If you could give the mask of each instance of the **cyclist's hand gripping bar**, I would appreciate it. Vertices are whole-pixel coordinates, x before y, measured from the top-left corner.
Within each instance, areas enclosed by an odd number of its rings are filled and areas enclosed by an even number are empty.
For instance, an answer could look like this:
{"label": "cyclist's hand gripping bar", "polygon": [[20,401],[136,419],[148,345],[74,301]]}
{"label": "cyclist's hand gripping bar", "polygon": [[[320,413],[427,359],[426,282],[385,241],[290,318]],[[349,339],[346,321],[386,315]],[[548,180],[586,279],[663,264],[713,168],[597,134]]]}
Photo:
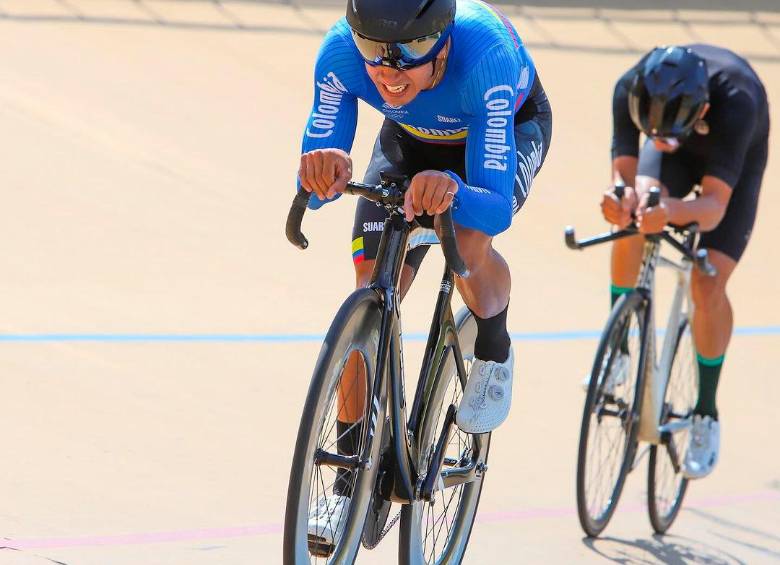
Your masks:
{"label": "cyclist's hand gripping bar", "polygon": [[[469,272],[458,250],[453,221],[451,208],[448,208],[445,212],[439,215],[441,223],[441,240],[442,248],[447,264],[453,272],[462,278],[468,278]],[[307,208],[311,193],[301,188],[294,198],[286,222],[286,237],[292,244],[301,249],[307,249],[308,241],[301,231],[302,220]],[[398,207],[403,206],[403,194],[388,187],[381,185],[376,186],[350,182],[347,186],[345,193],[364,197],[380,204]]]}
{"label": "cyclist's hand gripping bar", "polygon": [[[634,235],[639,233],[634,223],[625,229],[614,232],[605,233],[583,240],[577,240],[574,227],[568,225],[565,229],[565,244],[571,249],[577,250]],[[716,268],[709,262],[707,249],[699,249],[694,252],[674,238],[667,230],[658,235],[683,255],[692,260],[697,268],[706,275],[711,277],[717,274]],[[695,234],[698,230],[698,223],[692,223],[684,226],[669,225],[668,227],[679,233]],[[657,206],[660,202],[661,192],[659,188],[654,187],[649,190],[648,207]],[[615,194],[621,199],[624,194],[624,187],[621,183],[615,186]]]}

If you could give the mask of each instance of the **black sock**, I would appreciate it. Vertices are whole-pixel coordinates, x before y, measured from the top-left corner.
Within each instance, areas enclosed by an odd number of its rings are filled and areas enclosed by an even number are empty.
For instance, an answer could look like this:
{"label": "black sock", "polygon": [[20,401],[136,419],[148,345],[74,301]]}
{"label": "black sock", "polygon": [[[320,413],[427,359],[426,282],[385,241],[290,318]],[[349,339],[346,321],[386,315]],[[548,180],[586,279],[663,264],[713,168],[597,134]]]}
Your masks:
{"label": "black sock", "polygon": [[705,416],[710,416],[717,421],[718,413],[716,405],[716,395],[719,378],[724,359],[724,355],[714,359],[705,358],[697,354],[699,378],[699,395],[697,404],[694,410],[694,414]]}
{"label": "black sock", "polygon": [[472,312],[476,322],[478,330],[474,348],[474,354],[476,358],[485,361],[494,361],[499,363],[503,363],[508,359],[511,340],[507,330],[506,324],[508,305],[503,311],[493,317],[485,319],[481,318]]}
{"label": "black sock", "polygon": [[[355,455],[358,447],[362,425],[360,422],[354,423],[343,422],[337,420],[336,424],[337,438],[337,452],[341,455]],[[352,471],[346,469],[338,468],[336,471],[336,479],[333,488],[333,493],[337,495],[350,496],[352,487]]]}

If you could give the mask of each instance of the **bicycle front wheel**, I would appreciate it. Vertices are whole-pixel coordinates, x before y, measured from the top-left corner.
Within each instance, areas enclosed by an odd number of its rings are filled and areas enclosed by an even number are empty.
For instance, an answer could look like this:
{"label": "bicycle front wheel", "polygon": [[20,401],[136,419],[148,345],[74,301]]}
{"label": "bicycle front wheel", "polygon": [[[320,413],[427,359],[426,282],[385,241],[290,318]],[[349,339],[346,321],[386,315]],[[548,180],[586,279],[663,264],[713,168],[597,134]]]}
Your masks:
{"label": "bicycle front wheel", "polygon": [[[283,551],[285,565],[315,563],[353,563],[356,557],[377,473],[387,400],[385,386],[375,398],[371,393],[376,379],[382,310],[379,296],[370,289],[362,289],[353,293],[341,307],[327,334],[316,364],[300,423],[290,476],[286,508]],[[348,497],[349,504],[339,506],[316,523],[318,531],[313,534],[309,531],[309,517],[312,512],[317,513],[318,501],[337,494]],[[347,434],[356,441],[352,454],[339,453],[339,445]],[[364,376],[341,382],[349,363],[349,374]],[[320,529],[320,521],[322,530],[332,534],[333,542],[328,544]],[[360,410],[359,418],[345,416],[345,412],[351,408],[352,412]],[[346,431],[343,423],[337,425],[337,421],[355,421]]]}
{"label": "bicycle front wheel", "polygon": [[[689,322],[686,316],[678,328],[677,344],[666,388],[660,424],[670,426],[674,430],[662,434],[662,445],[653,445],[650,451],[648,481],[648,507],[650,522],[655,532],[659,534],[665,533],[678,515],[689,481],[682,475],[682,466],[687,449],[690,430],[690,421],[697,398],[698,390],[698,375],[696,366],[695,353]],[[675,423],[682,424],[678,429],[674,428]]]}
{"label": "bicycle front wheel", "polygon": [[[473,526],[484,480],[484,473],[479,473],[473,481],[437,490],[433,501],[416,501],[402,508],[399,547],[399,564],[408,565],[459,564],[463,559]],[[419,469],[426,469],[430,463],[436,443],[445,424],[445,415],[450,405],[458,406],[464,391],[452,356],[449,356],[439,377],[433,384],[418,436],[417,443],[419,447]],[[462,432],[453,422],[442,473],[463,466],[475,459],[477,465],[486,464],[490,442],[490,434],[469,434]],[[474,359],[474,345],[477,329],[475,319],[464,307],[456,317],[457,334],[467,373]]]}
{"label": "bicycle front wheel", "polygon": [[638,427],[644,381],[646,349],[648,345],[644,327],[645,307],[643,296],[635,291],[620,298],[613,309],[601,337],[594,362],[582,417],[578,454],[576,483],[578,516],[584,532],[591,537],[598,536],[607,525],[614,512],[636,452]]}

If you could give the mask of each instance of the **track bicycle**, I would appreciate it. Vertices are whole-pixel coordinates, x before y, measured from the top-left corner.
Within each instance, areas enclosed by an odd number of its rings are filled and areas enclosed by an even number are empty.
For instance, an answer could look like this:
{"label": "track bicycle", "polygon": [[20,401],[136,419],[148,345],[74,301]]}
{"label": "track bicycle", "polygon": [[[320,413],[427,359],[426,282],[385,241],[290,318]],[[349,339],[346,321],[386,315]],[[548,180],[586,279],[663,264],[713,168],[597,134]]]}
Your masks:
{"label": "track bicycle", "polygon": [[[451,304],[455,273],[463,277],[469,275],[458,253],[450,209],[440,215],[442,247],[446,260],[413,403],[407,417],[400,312],[400,276],[410,232],[415,225],[405,220],[402,207],[407,178],[383,173],[377,186],[349,182],[346,193],[370,199],[388,211],[370,284],[353,292],[342,305],[328,331],[316,363],[300,423],[291,470],[285,516],[283,551],[285,564],[321,563],[354,564],[360,545],[372,550],[400,518],[399,562],[403,564],[456,564],[462,561],[472,529],[487,468],[490,434],[465,434],[455,424],[455,416],[473,358],[477,324],[466,308],[453,316]],[[348,510],[329,517],[337,534],[332,544],[308,531],[309,514],[320,497],[330,493],[339,479],[347,485],[340,488],[350,499]],[[309,245],[300,228],[310,194],[302,190],[295,197],[287,219],[287,239],[303,250]],[[352,432],[358,440],[353,453],[339,453],[336,421],[349,405],[360,417],[353,416]],[[400,504],[400,511],[388,522],[392,503]],[[357,375],[347,389],[348,374]],[[345,368],[353,362],[351,373]]]}
{"label": "track bicycle", "polygon": [[[716,274],[705,249],[696,249],[698,225],[694,223],[683,226],[668,226],[659,234],[645,235],[644,251],[636,288],[616,301],[601,335],[591,373],[583,412],[578,451],[576,487],[579,522],[589,537],[599,536],[614,513],[628,473],[638,466],[644,454],[638,455],[638,442],[649,443],[648,509],[651,525],[658,535],[666,532],[679,513],[688,483],[682,472],[698,389],[698,378],[694,345],[691,334],[692,304],[690,293],[691,269],[695,267],[710,277]],[[661,346],[657,352],[654,312],[655,271],[657,266],[668,267],[676,272],[676,285]],[[578,242],[573,227],[566,228],[565,242],[571,249],[580,249],[639,234],[636,225]],[[661,255],[662,241],[683,255],[679,263]],[[660,202],[660,189],[651,188],[648,205],[653,206]],[[616,186],[615,192],[619,199],[623,197],[623,186]]]}

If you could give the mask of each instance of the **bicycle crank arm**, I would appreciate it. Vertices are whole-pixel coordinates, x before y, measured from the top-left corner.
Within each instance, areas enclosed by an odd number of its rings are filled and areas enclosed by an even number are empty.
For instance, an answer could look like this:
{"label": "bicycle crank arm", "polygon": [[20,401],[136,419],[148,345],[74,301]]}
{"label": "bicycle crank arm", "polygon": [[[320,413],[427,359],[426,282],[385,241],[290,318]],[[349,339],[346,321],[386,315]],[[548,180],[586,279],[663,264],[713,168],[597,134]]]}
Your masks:
{"label": "bicycle crank arm", "polygon": [[679,454],[676,448],[674,440],[674,436],[670,434],[668,437],[663,438],[665,445],[673,466],[675,474],[680,473],[681,469],[681,465],[679,459]]}
{"label": "bicycle crank arm", "polygon": [[685,430],[691,428],[692,422],[690,418],[686,419],[669,422],[658,427],[659,434],[664,435],[671,435]]}
{"label": "bicycle crank arm", "polygon": [[364,469],[369,469],[371,466],[371,460],[361,461],[358,455],[347,456],[331,453],[318,448],[314,455],[314,462],[318,467],[323,465],[336,468],[340,468],[349,470]]}
{"label": "bicycle crank arm", "polygon": [[450,435],[457,411],[455,405],[450,404],[447,411],[443,427],[440,435],[436,444],[435,450],[421,492],[421,498],[426,501],[433,501],[434,491],[441,479],[440,473],[444,462],[446,449],[449,442]]}

